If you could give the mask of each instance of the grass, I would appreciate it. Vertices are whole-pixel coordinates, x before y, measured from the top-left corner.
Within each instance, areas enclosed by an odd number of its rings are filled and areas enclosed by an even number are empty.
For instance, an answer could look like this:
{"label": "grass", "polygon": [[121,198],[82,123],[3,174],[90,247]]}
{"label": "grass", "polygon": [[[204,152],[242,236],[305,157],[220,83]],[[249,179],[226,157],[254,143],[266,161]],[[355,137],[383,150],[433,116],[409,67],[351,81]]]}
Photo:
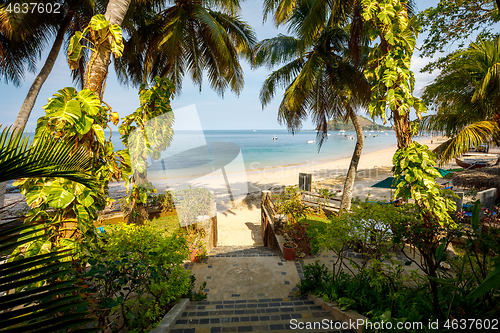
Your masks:
{"label": "grass", "polygon": [[329,219],[313,215],[309,215],[300,221],[302,223],[308,224],[308,228],[306,233],[308,237],[311,237],[310,243],[310,247],[311,255],[315,255],[320,250],[320,246],[318,242],[318,236],[324,233],[327,223],[329,223]]}
{"label": "grass", "polygon": [[[145,223],[148,223],[152,226],[158,231],[164,233],[164,236],[168,236],[172,234],[174,230],[176,230],[180,227],[180,223],[177,214],[173,214],[165,216],[159,218],[155,218]],[[114,221],[108,224],[98,225],[103,227],[106,232],[110,231],[113,225],[119,224],[124,222],[122,221]]]}
{"label": "grass", "polygon": [[180,223],[177,214],[172,214],[174,215],[165,216],[151,220],[150,223],[155,229],[156,230],[165,232],[165,235],[169,235],[173,233],[172,232],[180,227]]}

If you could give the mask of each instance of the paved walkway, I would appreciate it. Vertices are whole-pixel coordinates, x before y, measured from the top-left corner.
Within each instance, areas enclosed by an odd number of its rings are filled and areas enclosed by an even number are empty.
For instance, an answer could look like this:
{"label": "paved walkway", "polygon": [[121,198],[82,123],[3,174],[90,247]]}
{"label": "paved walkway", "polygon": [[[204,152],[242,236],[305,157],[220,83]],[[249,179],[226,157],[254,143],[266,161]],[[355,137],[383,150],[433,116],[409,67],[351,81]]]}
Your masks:
{"label": "paved walkway", "polygon": [[[241,332],[290,332],[295,322],[319,322],[325,319],[333,325],[336,321],[329,312],[324,311],[312,301],[296,296],[297,285],[303,276],[301,261],[287,261],[282,258],[281,254],[263,246],[260,224],[260,203],[255,200],[249,203],[242,202],[238,207],[218,215],[218,223],[219,245],[209,253],[209,258],[199,263],[185,263],[186,269],[190,269],[196,278],[196,290],[206,281],[207,300],[200,302],[190,302],[172,331],[176,333]],[[326,328],[300,330],[304,332],[341,332],[330,327]]]}
{"label": "paved walkway", "polygon": [[269,298],[286,297],[298,290],[295,287],[303,275],[299,261],[285,261],[280,254],[262,246],[221,246],[214,249],[210,254],[209,258],[200,263],[186,263],[186,268],[191,269],[197,280],[197,288],[206,280],[207,284],[205,291],[209,301],[219,301],[243,299]]}
{"label": "paved walkway", "polygon": [[326,322],[328,326],[299,330],[303,332],[342,332],[334,329],[337,322],[329,312],[323,311],[321,307],[306,298],[300,298],[295,296],[297,289],[296,285],[303,276],[301,263],[297,261],[285,261],[280,254],[262,246],[223,246],[215,248],[210,254],[209,258],[200,263],[187,263],[185,267],[192,270],[197,279],[197,287],[206,280],[207,301],[190,302],[171,332],[176,333],[252,332],[289,332],[301,324]]}

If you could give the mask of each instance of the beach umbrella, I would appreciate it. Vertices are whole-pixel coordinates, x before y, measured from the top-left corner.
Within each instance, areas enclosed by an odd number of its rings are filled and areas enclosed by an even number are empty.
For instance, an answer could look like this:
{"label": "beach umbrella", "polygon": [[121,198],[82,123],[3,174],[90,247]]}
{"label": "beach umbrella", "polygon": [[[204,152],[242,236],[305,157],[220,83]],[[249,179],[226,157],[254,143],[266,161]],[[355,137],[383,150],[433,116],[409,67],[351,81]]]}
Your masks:
{"label": "beach umbrella", "polygon": [[[395,186],[392,186],[394,179],[394,177],[388,177],[383,180],[373,185],[372,186],[372,187],[385,188],[395,188]],[[402,178],[400,178],[398,182],[398,185],[402,180]]]}

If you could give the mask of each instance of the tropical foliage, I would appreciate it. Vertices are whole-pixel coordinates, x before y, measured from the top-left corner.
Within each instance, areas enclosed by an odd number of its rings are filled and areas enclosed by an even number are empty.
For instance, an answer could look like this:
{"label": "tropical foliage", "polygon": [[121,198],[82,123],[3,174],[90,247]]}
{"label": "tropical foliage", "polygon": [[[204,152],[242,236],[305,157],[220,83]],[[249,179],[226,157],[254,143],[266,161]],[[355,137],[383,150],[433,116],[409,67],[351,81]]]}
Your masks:
{"label": "tropical foliage", "polygon": [[185,233],[180,229],[173,230],[171,235],[167,235],[147,223],[143,226],[121,224],[106,228],[106,232],[95,245],[89,260],[90,268],[85,276],[89,284],[89,291],[93,293],[95,300],[92,307],[93,311],[98,317],[100,326],[106,326],[113,331],[120,331],[126,327],[127,331],[148,332],[181,297],[190,297],[194,277],[189,277],[189,271],[184,268],[183,262],[188,256],[188,246]]}
{"label": "tropical foliage", "polygon": [[[454,196],[453,191],[441,189],[439,184],[434,181],[441,175],[435,167],[436,161],[435,155],[429,150],[427,146],[414,142],[407,147],[399,150],[393,155],[393,167],[392,171],[395,175],[394,184],[397,184],[394,196],[396,198],[413,198],[416,204],[419,209],[419,213],[423,215],[423,219],[434,220],[443,225],[454,225],[448,213],[456,210],[456,206],[452,197]],[[399,178],[403,180],[398,183]]]}
{"label": "tropical foliage", "polygon": [[399,149],[407,147],[411,141],[412,132],[410,128],[409,117],[410,109],[414,108],[418,117],[421,118],[421,113],[426,111],[425,105],[417,98],[413,96],[414,83],[415,79],[413,73],[410,69],[411,59],[416,43],[418,28],[415,24],[415,20],[409,16],[408,1],[390,0],[377,1],[365,0],[361,2],[363,7],[362,16],[368,26],[367,32],[373,42],[380,37],[380,45],[375,45],[371,51],[365,75],[373,83],[371,100],[369,110],[372,116],[379,116],[386,120],[386,107],[391,111]]}
{"label": "tropical foliage", "polygon": [[122,142],[127,149],[133,174],[131,178],[125,178],[127,186],[130,181],[134,183],[130,195],[124,200],[129,208],[126,213],[128,222],[141,223],[143,219],[148,217],[143,208],[148,198],[148,193],[157,191],[147,178],[148,159],[159,160],[162,152],[169,147],[174,134],[173,129],[174,116],[170,104],[170,99],[175,90],[174,86],[168,79],[156,77],[154,86],[148,89],[142,84],[139,93],[141,106],[132,114],[125,117],[119,128]]}
{"label": "tropical foliage", "polygon": [[[89,303],[82,292],[86,287],[82,279],[77,278],[78,273],[72,260],[74,252],[67,250],[51,251],[47,248],[43,248],[46,238],[45,232],[48,227],[56,228],[61,225],[58,221],[49,226],[36,220],[22,224],[23,219],[16,219],[2,225],[0,232],[0,254],[10,254],[10,258],[3,258],[0,267],[0,331],[15,331],[22,332],[63,330],[83,327],[90,322],[95,321],[86,308]],[[83,148],[74,151],[73,145],[59,139],[44,137],[44,142],[38,145],[29,144],[29,137],[18,131],[12,132],[5,128],[0,135],[0,169],[6,171],[1,177],[2,181],[18,178],[31,177],[52,177],[67,178],[79,183],[91,186],[95,184],[89,174],[92,159]],[[89,332],[100,332],[100,328],[83,330]],[[52,191],[49,195],[58,195]]]}
{"label": "tropical foliage", "polygon": [[[322,297],[327,301],[335,301],[342,310],[354,310],[365,316],[373,323],[383,320],[396,327],[396,323],[421,322],[424,326],[413,331],[424,331],[429,328],[430,323],[439,319],[439,331],[457,331],[450,326],[453,320],[460,322],[479,318],[491,327],[500,310],[497,305],[500,296],[498,288],[498,269],[491,266],[495,261],[498,268],[498,259],[493,258],[500,250],[498,241],[499,233],[497,228],[487,226],[498,222],[484,217],[480,219],[479,203],[474,209],[472,219],[465,225],[452,228],[428,223],[425,216],[415,214],[417,207],[407,204],[396,207],[372,202],[354,203],[352,211],[331,218],[319,235],[320,244],[335,252],[336,260],[333,264],[333,270],[318,262],[303,267],[304,277],[298,285],[299,292],[304,295],[311,293]],[[364,260],[354,260],[352,254],[347,253],[347,248],[353,248],[364,256]],[[458,255],[451,258],[446,250],[452,240]],[[405,242],[409,242],[417,251],[417,255],[409,253]],[[489,331],[484,326],[476,331]],[[443,237],[432,237],[437,233]],[[395,246],[399,251],[393,252]],[[412,331],[407,327],[404,331]],[[395,254],[402,253],[403,257]]]}
{"label": "tropical foliage", "polygon": [[[14,259],[0,265],[0,332],[39,332],[43,330],[50,332],[83,327],[88,323],[96,320],[87,309],[89,303],[84,294],[86,285],[82,279],[76,277],[78,274],[71,260],[73,253],[67,250],[61,250],[52,252],[46,251],[42,254],[30,256],[18,255],[10,258]],[[14,248],[25,246],[30,243],[39,243],[45,240],[44,225],[35,221],[24,224],[17,220],[12,222],[4,223],[0,232],[1,245],[0,252],[4,253]],[[87,332],[99,332],[100,328],[83,330]]]}
{"label": "tropical foliage", "polygon": [[[478,34],[484,37],[492,34],[494,24],[498,22],[500,18],[498,10],[498,1],[492,0],[472,0],[466,1],[440,0],[436,6],[425,9],[418,16],[423,28],[428,34],[420,50],[422,57],[431,57],[437,52],[443,53],[450,49],[453,43],[458,43],[458,48],[464,47],[465,41],[470,40],[472,34]],[[448,60],[450,56],[446,56],[430,63],[423,68],[422,71],[431,71],[437,68],[442,69],[442,67]]]}
{"label": "tropical foliage", "polygon": [[75,151],[74,147],[63,140],[55,139],[49,136],[42,137],[39,145],[34,145],[30,144],[28,136],[19,131],[12,131],[8,128],[4,128],[0,135],[0,160],[2,172],[0,175],[0,182],[15,179],[33,177],[62,177],[79,183],[89,187],[95,185],[89,174],[91,167],[91,156],[82,148]]}
{"label": "tropical foliage", "polygon": [[468,151],[470,146],[476,146],[482,143],[500,142],[500,96],[499,92],[500,78],[498,71],[500,64],[500,36],[490,39],[480,38],[466,49],[459,50],[451,56],[448,63],[434,81],[426,87],[422,97],[427,104],[432,106],[438,113],[423,118],[421,130],[442,131],[450,138],[435,149],[441,164],[456,156]]}
{"label": "tropical foliage", "polygon": [[[42,138],[49,136],[56,138],[63,138],[77,149],[83,149],[92,158],[91,173],[97,183],[95,187],[89,188],[68,179],[47,177],[25,179],[17,182],[31,209],[27,217],[28,221],[37,220],[46,221],[48,227],[47,232],[47,242],[45,246],[61,248],[77,248],[82,244],[78,241],[85,234],[88,240],[95,238],[95,229],[93,222],[97,217],[97,212],[104,208],[108,201],[107,194],[107,184],[110,179],[118,179],[129,174],[128,155],[126,151],[114,152],[113,144],[105,138],[104,130],[107,126],[108,121],[116,117],[107,106],[102,106],[100,98],[93,92],[88,89],[78,91],[70,86],[60,90],[50,98],[44,108],[46,115],[38,120],[35,136],[34,145],[43,144]],[[88,29],[93,31],[94,38],[104,37],[109,35],[122,36],[116,31],[116,26],[111,26],[99,14],[91,22]],[[78,58],[79,41],[84,37],[78,33],[69,48]],[[56,221],[63,221],[62,225],[50,224]],[[114,41],[119,43],[119,37]]]}

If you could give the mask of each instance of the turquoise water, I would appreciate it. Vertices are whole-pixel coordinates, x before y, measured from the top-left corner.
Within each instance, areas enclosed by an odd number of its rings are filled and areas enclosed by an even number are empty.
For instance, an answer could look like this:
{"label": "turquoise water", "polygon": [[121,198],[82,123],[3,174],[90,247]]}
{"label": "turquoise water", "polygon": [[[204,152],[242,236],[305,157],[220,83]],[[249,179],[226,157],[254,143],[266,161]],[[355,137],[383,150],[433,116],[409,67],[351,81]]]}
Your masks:
{"label": "turquoise water", "polygon": [[[285,130],[264,130],[255,132],[251,131],[206,131],[205,134],[207,141],[212,142],[220,141],[225,142],[231,142],[240,146],[245,164],[247,170],[252,169],[259,169],[267,167],[288,165],[308,163],[325,160],[333,160],[351,156],[357,140],[351,140],[345,137],[345,135],[355,137],[355,132],[331,132],[319,151],[317,143],[308,143],[307,141],[316,140],[316,132],[301,131],[293,135]],[[398,143],[393,131],[385,133],[367,133],[363,150],[364,152],[382,149]],[[275,136],[279,137],[276,141],[271,139]],[[374,138],[373,135],[379,135]]]}
{"label": "turquoise water", "polygon": [[[179,169],[192,167],[198,163],[204,156],[190,156],[184,152],[193,149],[193,154],[200,154],[194,148],[206,145],[207,143],[226,142],[239,146],[247,170],[253,170],[280,166],[302,164],[351,157],[356,141],[347,138],[348,136],[355,137],[355,132],[340,132],[332,131],[319,150],[317,143],[308,143],[307,141],[316,140],[316,132],[303,130],[293,135],[286,130],[225,130],[183,131],[179,130],[175,134],[170,147],[161,156],[166,161],[170,160],[171,168]],[[378,132],[365,132],[364,153],[395,146],[397,142],[394,131]],[[123,145],[115,131],[112,138],[115,150],[123,149]],[[182,158],[174,158],[178,153],[183,153]],[[108,131],[106,138],[110,137]],[[277,140],[272,139],[277,136]]]}
{"label": "turquoise water", "polygon": [[[232,143],[240,147],[246,170],[253,170],[279,166],[312,163],[327,160],[334,160],[351,156],[357,140],[349,140],[348,136],[355,137],[355,132],[331,132],[319,151],[316,143],[306,142],[316,139],[316,131],[301,131],[293,135],[286,130],[209,130],[207,131],[176,131],[171,146],[162,156],[167,162],[169,158],[176,168],[191,167],[191,163],[196,163],[198,157],[186,158],[186,154],[180,159],[171,158],[176,154],[207,143],[222,142]],[[397,141],[393,131],[386,132],[367,132],[364,145],[363,152],[375,151],[396,145]],[[193,154],[200,153],[193,150]],[[272,139],[277,136],[277,140]],[[115,147],[119,146],[115,142]]]}

